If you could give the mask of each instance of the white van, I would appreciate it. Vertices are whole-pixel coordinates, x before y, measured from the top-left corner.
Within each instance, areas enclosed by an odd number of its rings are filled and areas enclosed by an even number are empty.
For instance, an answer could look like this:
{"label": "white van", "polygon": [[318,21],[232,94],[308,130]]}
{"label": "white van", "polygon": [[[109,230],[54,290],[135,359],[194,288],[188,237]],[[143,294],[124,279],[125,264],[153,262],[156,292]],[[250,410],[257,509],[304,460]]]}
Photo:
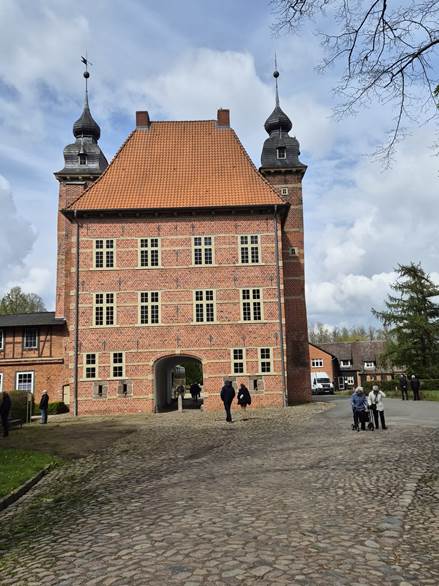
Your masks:
{"label": "white van", "polygon": [[334,386],[329,377],[327,373],[323,372],[311,372],[311,380],[312,394],[334,394]]}

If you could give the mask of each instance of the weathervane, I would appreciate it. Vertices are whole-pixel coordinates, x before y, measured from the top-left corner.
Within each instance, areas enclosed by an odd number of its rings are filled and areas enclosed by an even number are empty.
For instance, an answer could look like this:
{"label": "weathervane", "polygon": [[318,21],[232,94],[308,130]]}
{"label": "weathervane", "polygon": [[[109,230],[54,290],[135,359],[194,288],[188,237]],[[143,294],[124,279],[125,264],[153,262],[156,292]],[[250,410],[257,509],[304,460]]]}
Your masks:
{"label": "weathervane", "polygon": [[274,62],[275,69],[273,73],[273,77],[275,78],[276,98],[276,106],[279,106],[279,101],[278,86],[278,82],[279,72],[277,66],[277,55],[275,51]]}
{"label": "weathervane", "polygon": [[86,57],[82,56],[81,57],[81,61],[85,66],[85,70],[83,74],[84,78],[85,78],[86,90],[86,95],[88,92],[88,79],[90,76],[90,72],[89,74],[88,68],[89,64],[90,66],[94,65],[88,60],[87,55],[87,51],[86,53]]}

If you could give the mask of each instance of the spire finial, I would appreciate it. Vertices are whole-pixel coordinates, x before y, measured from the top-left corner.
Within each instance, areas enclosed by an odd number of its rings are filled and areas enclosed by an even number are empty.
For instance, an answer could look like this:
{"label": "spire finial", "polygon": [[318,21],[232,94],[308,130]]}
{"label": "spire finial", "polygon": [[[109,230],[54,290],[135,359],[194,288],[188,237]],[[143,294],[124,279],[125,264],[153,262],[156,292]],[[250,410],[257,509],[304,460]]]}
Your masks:
{"label": "spire finial", "polygon": [[275,82],[276,102],[276,106],[279,106],[279,99],[278,86],[278,82],[279,72],[277,68],[277,55],[275,51],[274,62],[275,69],[273,73],[273,77],[275,78]]}
{"label": "spire finial", "polygon": [[85,79],[85,105],[88,106],[88,80],[90,76],[90,74],[88,70],[88,65],[92,65],[92,64],[88,59],[87,50],[86,52],[86,57],[81,56],[81,61],[85,66],[85,70],[83,74],[83,75]]}

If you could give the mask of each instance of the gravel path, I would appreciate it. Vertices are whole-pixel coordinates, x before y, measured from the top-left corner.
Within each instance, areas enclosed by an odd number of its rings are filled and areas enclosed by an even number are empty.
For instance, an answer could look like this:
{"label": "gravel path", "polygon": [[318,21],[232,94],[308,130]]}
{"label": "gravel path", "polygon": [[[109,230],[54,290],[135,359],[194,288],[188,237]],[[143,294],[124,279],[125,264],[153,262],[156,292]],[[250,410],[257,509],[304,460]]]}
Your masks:
{"label": "gravel path", "polygon": [[224,584],[381,585],[439,585],[439,523],[438,428],[390,424],[388,431],[352,433],[346,419],[346,403],[319,403],[286,409],[251,412],[249,420],[226,424],[220,414],[173,413],[150,417],[135,431],[104,452],[70,463],[47,477],[19,503],[7,510],[0,520],[0,547],[3,551],[0,574],[1,585],[113,585]]}

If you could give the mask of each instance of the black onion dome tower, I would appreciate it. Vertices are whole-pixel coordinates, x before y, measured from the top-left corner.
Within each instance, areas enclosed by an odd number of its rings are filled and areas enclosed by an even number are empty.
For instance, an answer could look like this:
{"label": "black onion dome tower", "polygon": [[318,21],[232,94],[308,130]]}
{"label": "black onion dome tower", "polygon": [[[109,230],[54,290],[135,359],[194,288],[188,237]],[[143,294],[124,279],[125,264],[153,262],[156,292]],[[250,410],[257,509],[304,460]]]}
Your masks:
{"label": "black onion dome tower", "polygon": [[100,127],[93,118],[90,111],[88,96],[88,80],[90,74],[87,69],[83,73],[85,80],[85,97],[83,111],[80,117],[73,125],[73,134],[76,140],[73,144],[67,145],[64,149],[64,157],[65,165],[63,169],[54,175],[60,180],[64,180],[69,178],[74,179],[92,181],[101,175],[108,165],[107,159],[99,147],[98,142],[100,135]]}
{"label": "black onion dome tower", "polygon": [[267,119],[264,126],[269,136],[264,143],[261,158],[261,168],[278,169],[305,166],[299,161],[300,149],[298,140],[294,137],[290,137],[288,133],[292,130],[292,123],[290,119],[281,108],[279,103],[278,82],[279,73],[276,69],[272,75],[275,79],[276,93],[276,102],[274,110]]}

